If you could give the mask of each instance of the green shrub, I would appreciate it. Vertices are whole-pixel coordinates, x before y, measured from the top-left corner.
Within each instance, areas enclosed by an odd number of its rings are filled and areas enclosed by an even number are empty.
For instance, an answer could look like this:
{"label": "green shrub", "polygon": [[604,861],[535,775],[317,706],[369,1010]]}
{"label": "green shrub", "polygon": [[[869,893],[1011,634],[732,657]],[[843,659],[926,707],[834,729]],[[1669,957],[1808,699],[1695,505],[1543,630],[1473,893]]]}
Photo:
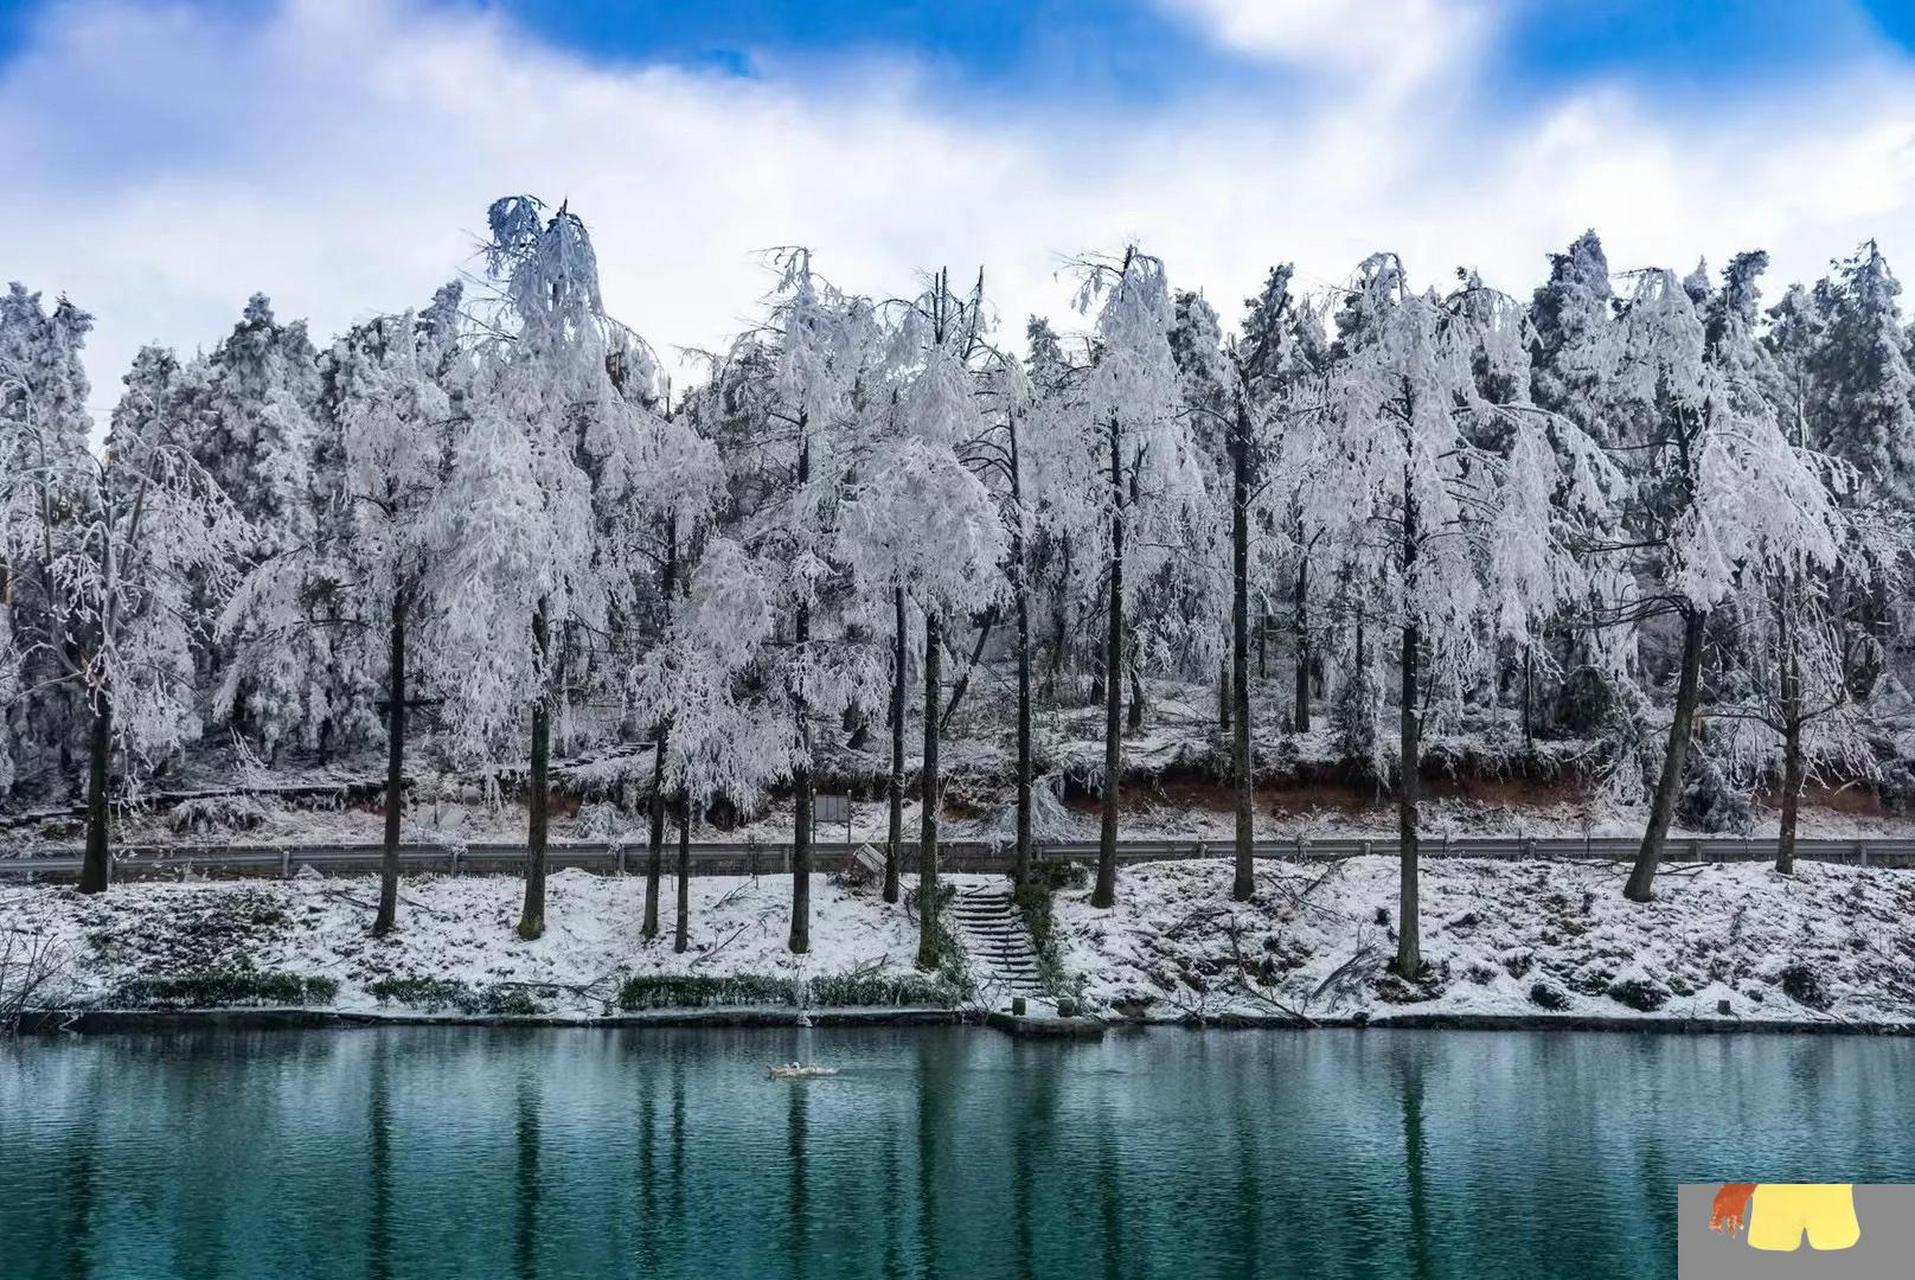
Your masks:
{"label": "green shrub", "polygon": [[1540,981],[1533,984],[1529,993],[1530,1001],[1545,1010],[1560,1011],[1567,1009],[1570,1002],[1567,994],[1555,986]]}
{"label": "green shrub", "polygon": [[450,1007],[466,1013],[477,1013],[480,1006],[479,994],[467,983],[461,980],[408,976],[381,978],[369,984],[367,990],[382,1004],[390,1002],[428,1012],[437,1012]]}
{"label": "green shrub", "polygon": [[159,977],[138,977],[120,983],[109,997],[112,1007],[135,1009],[196,1009],[247,1006],[302,1006],[330,1004],[337,995],[338,981],[325,977],[308,977],[290,973],[244,969],[222,969]]}
{"label": "green shrub", "polygon": [[408,976],[383,978],[369,984],[367,990],[383,1004],[389,1002],[432,1013],[451,1008],[466,1015],[533,1016],[546,1012],[536,996],[557,990],[498,984],[477,988],[461,980]]}
{"label": "green shrub", "polygon": [[1798,1003],[1813,1009],[1826,1010],[1832,1002],[1825,984],[1818,973],[1804,964],[1796,963],[1785,968],[1780,975],[1780,984],[1785,994]]}
{"label": "green shrub", "polygon": [[1092,878],[1090,867],[1084,863],[1072,860],[1059,862],[1037,861],[1032,864],[1029,885],[1040,886],[1051,892],[1068,889],[1080,890],[1089,887]]}
{"label": "green shrub", "polygon": [[[1037,958],[1040,980],[1046,991],[1054,995],[1062,993],[1071,986],[1063,966],[1060,947],[1054,931],[1053,912],[1054,886],[1035,878],[1014,892],[1014,901],[1031,935]],[[1083,984],[1080,977],[1077,987],[1079,995]]]}
{"label": "green shrub", "polygon": [[1612,982],[1605,993],[1612,999],[1641,1012],[1653,1012],[1663,1007],[1671,996],[1667,987],[1652,979],[1632,976]]}
{"label": "green shrub", "polygon": [[958,997],[945,979],[912,974],[900,976],[868,975],[831,975],[810,979],[809,990],[812,1004],[825,1007],[886,1006],[948,1006],[957,1003]]}
{"label": "green shrub", "polygon": [[[795,1007],[799,1004],[800,986],[792,979],[766,975],[713,976],[670,974],[647,974],[628,978],[619,991],[618,1008],[628,1012],[658,1009],[754,1006]],[[819,1007],[956,1005],[963,996],[943,976],[859,974],[821,976],[810,979],[804,990],[807,1005]]]}

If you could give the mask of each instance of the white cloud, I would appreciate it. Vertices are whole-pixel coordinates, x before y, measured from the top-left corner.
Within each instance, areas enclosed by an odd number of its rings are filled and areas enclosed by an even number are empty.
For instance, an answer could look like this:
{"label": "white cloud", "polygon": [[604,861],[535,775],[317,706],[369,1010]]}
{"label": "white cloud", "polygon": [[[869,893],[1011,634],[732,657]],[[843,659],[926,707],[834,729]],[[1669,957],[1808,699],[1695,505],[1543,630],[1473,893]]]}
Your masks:
{"label": "white cloud", "polygon": [[1488,0],[1157,0],[1161,8],[1203,30],[1219,45],[1245,54],[1298,67],[1319,69],[1397,97],[1445,73],[1469,71],[1494,16],[1487,8]]}
{"label": "white cloud", "polygon": [[255,289],[326,336],[360,316],[417,304],[469,257],[488,200],[522,190],[570,200],[594,228],[610,307],[661,347],[722,345],[770,283],[750,251],[786,242],[814,245],[822,268],[849,287],[885,295],[909,290],[917,269],[981,265],[1009,328],[1034,308],[1062,315],[1068,290],[1053,279],[1060,255],[1137,239],[1167,258],[1178,284],[1204,288],[1229,319],[1272,262],[1295,259],[1306,279],[1339,280],[1370,250],[1395,247],[1426,282],[1465,262],[1509,290],[1527,291],[1544,272],[1543,255],[1593,224],[1620,265],[1721,259],[1741,247],[1770,248],[1780,277],[1811,274],[1870,234],[1915,256],[1915,74],[1886,61],[1801,96],[1673,118],[1619,88],[1581,88],[1518,120],[1488,121],[1444,94],[1412,94],[1392,103],[1324,87],[1303,108],[1210,98],[1140,117],[1033,107],[1019,118],[922,97],[906,68],[854,94],[653,68],[607,68],[543,46],[496,18],[428,14],[392,0],[305,0],[257,23],[94,6],[54,15],[0,80],[0,218],[9,229],[0,275],[70,296],[100,317],[90,364],[102,409],[140,341],[159,339],[189,350],[218,340]]}

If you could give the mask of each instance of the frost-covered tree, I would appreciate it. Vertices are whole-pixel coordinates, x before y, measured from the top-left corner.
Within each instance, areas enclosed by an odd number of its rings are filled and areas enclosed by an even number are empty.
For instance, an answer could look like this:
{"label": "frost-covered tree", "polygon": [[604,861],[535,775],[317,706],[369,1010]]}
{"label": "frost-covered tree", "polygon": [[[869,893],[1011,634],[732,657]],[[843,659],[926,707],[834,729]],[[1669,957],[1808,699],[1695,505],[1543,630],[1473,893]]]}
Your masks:
{"label": "frost-covered tree", "polygon": [[194,589],[218,597],[239,564],[250,533],[218,487],[179,441],[179,422],[153,413],[137,375],[117,411],[104,458],[90,451],[81,411],[86,386],[78,357],[86,318],[61,306],[53,323],[0,353],[0,490],[0,511],[6,512],[6,562],[26,579],[13,585],[32,594],[30,653],[47,661],[54,680],[78,691],[88,725],[87,841],[80,885],[82,892],[102,892],[110,881],[109,787],[113,753],[121,753],[124,785],[160,755],[199,733],[192,650],[201,618],[190,605]]}
{"label": "frost-covered tree", "polygon": [[376,936],[395,925],[407,747],[407,640],[420,624],[414,612],[430,606],[421,589],[427,569],[436,499],[447,473],[467,368],[460,349],[460,286],[443,287],[425,311],[385,317],[357,326],[335,345],[331,359],[331,415],[337,420],[351,524],[340,557],[352,566],[352,603],[367,636],[384,638],[387,757],[384,839],[379,902],[373,927]]}
{"label": "frost-covered tree", "polygon": [[866,382],[877,358],[875,314],[869,300],[844,294],[812,271],[810,251],[798,247],[774,255],[779,281],[765,322],[736,342],[719,375],[727,405],[720,448],[727,448],[729,526],[758,574],[778,620],[754,663],[789,732],[774,771],[790,778],[793,798],[793,897],[789,944],[794,954],[809,951],[815,720],[851,707],[869,710],[882,683],[873,668],[871,648],[835,618],[833,606],[844,587],[840,511],[848,478],[860,457],[861,415],[868,410]]}
{"label": "frost-covered tree", "polygon": [[965,461],[991,431],[980,404],[982,290],[965,299],[952,294],[947,274],[940,272],[925,293],[903,309],[888,346],[887,373],[895,381],[891,430],[849,493],[844,536],[854,575],[862,581],[885,584],[914,603],[923,620],[924,701],[919,864],[920,966],[934,969],[939,962],[937,896],[940,790],[939,747],[944,711],[941,671],[947,621],[976,613],[994,601],[1002,586],[1000,567],[1007,547],[995,496]]}
{"label": "frost-covered tree", "polygon": [[1730,279],[1730,296],[1714,308],[1697,308],[1696,286],[1666,270],[1639,271],[1618,319],[1591,349],[1601,382],[1601,405],[1616,427],[1609,439],[1630,477],[1620,539],[1609,545],[1633,566],[1609,620],[1630,623],[1672,614],[1683,628],[1669,732],[1642,845],[1624,892],[1634,900],[1648,900],[1690,753],[1710,614],[1745,582],[1829,566],[1840,545],[1828,494],[1813,458],[1789,443],[1768,393],[1773,385],[1751,331],[1753,279]]}
{"label": "frost-covered tree", "polygon": [[[674,413],[669,405],[650,422],[645,475],[631,496],[639,536],[632,542],[645,568],[656,574],[656,620],[629,678],[630,697],[654,731],[651,823],[642,932],[649,939],[658,933],[666,809],[675,809],[679,828],[678,893],[675,950],[688,946],[688,830],[694,805],[702,809],[720,794],[748,806],[769,779],[752,771],[767,753],[752,749],[759,735],[740,731],[737,695],[741,664],[724,657],[700,636],[700,625],[742,629],[744,635],[758,635],[762,619],[749,601],[742,618],[719,622],[727,598],[706,579],[702,585],[703,623],[686,616],[686,601],[723,494],[723,467],[703,425],[713,398],[706,392],[694,395]],[[685,726],[673,736],[682,715]]]}
{"label": "frost-covered tree", "polygon": [[[1259,295],[1250,300],[1241,338],[1221,344],[1214,311],[1193,295],[1179,295],[1179,322],[1171,335],[1188,405],[1203,440],[1220,463],[1215,495],[1229,523],[1228,558],[1230,632],[1221,721],[1230,733],[1235,816],[1233,897],[1246,901],[1253,894],[1254,782],[1249,664],[1251,602],[1264,592],[1253,544],[1264,532],[1297,525],[1298,511],[1267,474],[1286,420],[1316,399],[1320,357],[1309,313],[1294,307],[1290,293],[1291,267],[1272,268]],[[1308,730],[1310,651],[1306,621],[1308,554],[1298,554],[1290,571],[1297,627],[1294,724]],[[1195,547],[1197,563],[1209,562]]]}
{"label": "frost-covered tree", "polygon": [[594,250],[583,222],[564,206],[550,216],[536,199],[519,195],[495,201],[488,213],[487,273],[498,292],[493,316],[486,322],[443,484],[438,487],[424,588],[432,594],[431,618],[423,636],[428,671],[445,696],[445,717],[456,743],[483,757],[529,724],[527,876],[519,935],[533,939],[543,934],[552,719],[568,711],[567,680],[585,671],[588,648],[605,635],[616,597],[629,590],[628,556],[602,542],[611,505],[624,502],[643,462],[645,408],[613,384],[614,354],[626,349],[602,305]]}
{"label": "frost-covered tree", "polygon": [[1424,718],[1431,703],[1457,703],[1503,639],[1525,640],[1534,622],[1577,588],[1577,571],[1551,498],[1558,479],[1556,448],[1578,442],[1551,436],[1576,430],[1529,405],[1526,329],[1519,307],[1471,279],[1448,297],[1412,291],[1395,256],[1381,253],[1363,263],[1338,315],[1338,350],[1329,370],[1322,412],[1300,418],[1283,443],[1283,469],[1308,502],[1310,518],[1375,603],[1374,619],[1397,632],[1399,745],[1396,760],[1401,879],[1396,972],[1413,980],[1422,968],[1418,914],[1419,777]]}
{"label": "frost-covered tree", "polygon": [[1082,312],[1099,303],[1091,363],[1075,431],[1080,451],[1102,471],[1099,508],[1106,617],[1103,674],[1105,701],[1103,797],[1099,861],[1092,905],[1109,909],[1115,902],[1117,829],[1123,764],[1122,686],[1132,655],[1127,647],[1127,621],[1137,602],[1138,590],[1180,535],[1204,496],[1197,447],[1179,400],[1178,374],[1168,339],[1175,313],[1162,261],[1132,246],[1119,258],[1082,259],[1077,305]]}

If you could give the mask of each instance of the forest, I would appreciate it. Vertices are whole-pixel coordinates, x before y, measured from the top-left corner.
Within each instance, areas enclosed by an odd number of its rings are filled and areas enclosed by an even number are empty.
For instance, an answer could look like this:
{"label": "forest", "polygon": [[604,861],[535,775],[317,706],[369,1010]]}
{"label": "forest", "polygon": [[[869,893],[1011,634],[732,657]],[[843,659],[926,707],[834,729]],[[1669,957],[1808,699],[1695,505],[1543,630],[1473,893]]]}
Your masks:
{"label": "forest", "polygon": [[[1897,668],[1915,538],[1915,381],[1895,277],[1872,241],[1766,303],[1760,250],[1710,268],[1613,270],[1594,231],[1553,255],[1529,298],[1499,292],[1465,269],[1434,285],[1379,252],[1334,287],[1306,288],[1281,264],[1230,314],[1137,245],[1068,261],[1081,327],[999,324],[984,271],[930,270],[889,298],[838,289],[808,247],[774,250],[758,317],[685,388],[601,297],[594,243],[579,213],[520,195],[493,203],[481,255],[418,310],[366,320],[322,346],[258,295],[210,353],[141,350],[102,432],[88,410],[87,312],[14,283],[0,307],[0,805],[18,811],[76,792],[86,803],[84,892],[108,887],[116,813],[196,744],[235,742],[263,763],[384,751],[386,859],[372,931],[396,927],[403,800],[415,740],[525,798],[527,863],[519,936],[542,935],[553,760],[594,749],[644,749],[650,819],[644,934],[658,934],[666,837],[702,814],[791,807],[790,950],[810,947],[813,803],[821,760],[845,748],[888,762],[883,895],[897,902],[914,852],[919,901],[935,901],[944,740],[974,678],[1002,685],[1017,882],[1029,876],[1046,759],[1033,722],[1049,706],[1097,707],[1102,765],[1082,771],[1102,808],[1093,906],[1117,900],[1121,782],[1156,681],[1213,689],[1219,770],[1235,796],[1234,894],[1251,898],[1257,772],[1302,734],[1394,796],[1401,854],[1395,972],[1418,974],[1419,794],[1431,739],[1445,734],[1512,761],[1571,738],[1594,785],[1647,806],[1627,897],[1648,901],[1679,806],[1728,822],[1759,799],[1780,808],[1778,870],[1790,871],[1805,786],[1814,779],[1907,793],[1909,709]],[[1286,681],[1269,733],[1251,707],[1274,657]],[[920,963],[938,963],[935,912],[923,911]]]}

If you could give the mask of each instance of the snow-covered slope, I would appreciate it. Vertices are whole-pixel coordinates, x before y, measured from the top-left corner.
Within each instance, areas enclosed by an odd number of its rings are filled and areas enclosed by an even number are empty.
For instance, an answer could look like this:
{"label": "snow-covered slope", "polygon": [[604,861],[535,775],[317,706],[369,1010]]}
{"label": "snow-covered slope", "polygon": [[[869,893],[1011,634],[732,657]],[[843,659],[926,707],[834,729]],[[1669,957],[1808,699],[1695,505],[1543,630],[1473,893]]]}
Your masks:
{"label": "snow-covered slope", "polygon": [[1806,864],[1788,878],[1759,863],[1665,868],[1650,904],[1629,903],[1620,893],[1627,865],[1461,859],[1425,862],[1421,873],[1423,954],[1431,972],[1415,986],[1384,975],[1393,951],[1399,864],[1392,858],[1359,857],[1327,864],[1259,863],[1258,894],[1249,904],[1230,900],[1230,867],[1223,861],[1158,863],[1123,870],[1113,911],[1094,910],[1083,892],[1061,894],[1054,913],[1064,965],[1083,976],[1086,997],[1151,1020],[1239,1015],[1332,1018],[1417,1013],[1719,1018],[1718,1001],[1728,1000],[1731,1019],[1890,1023],[1915,1022],[1915,874]]}

